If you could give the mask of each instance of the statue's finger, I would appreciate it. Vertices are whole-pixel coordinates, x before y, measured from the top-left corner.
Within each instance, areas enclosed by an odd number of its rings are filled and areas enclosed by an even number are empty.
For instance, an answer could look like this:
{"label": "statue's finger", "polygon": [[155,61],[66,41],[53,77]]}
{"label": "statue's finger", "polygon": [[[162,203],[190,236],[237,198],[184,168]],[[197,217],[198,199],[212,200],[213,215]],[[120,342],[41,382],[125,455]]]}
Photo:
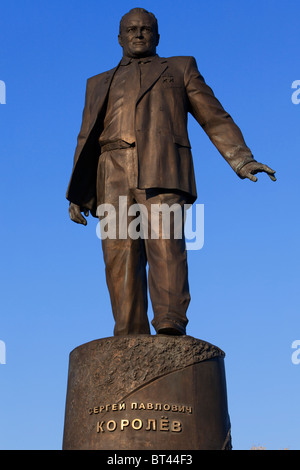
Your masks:
{"label": "statue's finger", "polygon": [[251,181],[256,182],[257,180],[257,176],[256,178],[253,174],[249,173],[245,176],[248,177]]}
{"label": "statue's finger", "polygon": [[277,172],[266,165],[263,165],[264,171],[271,174],[275,174]]}

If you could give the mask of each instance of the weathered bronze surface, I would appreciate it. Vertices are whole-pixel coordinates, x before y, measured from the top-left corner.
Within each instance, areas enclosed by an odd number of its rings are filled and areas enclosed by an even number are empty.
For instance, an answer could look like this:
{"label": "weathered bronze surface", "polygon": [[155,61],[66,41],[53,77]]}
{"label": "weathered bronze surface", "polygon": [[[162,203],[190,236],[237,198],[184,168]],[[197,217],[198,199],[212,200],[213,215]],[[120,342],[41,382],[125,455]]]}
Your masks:
{"label": "weathered bronze surface", "polygon": [[[86,225],[86,218],[81,214],[97,216],[97,207],[107,203],[114,204],[118,212],[118,196],[126,196],[130,204],[147,202],[147,210],[150,214],[150,206],[156,202],[171,205],[175,200],[182,205],[195,202],[197,196],[190,142],[187,131],[188,112],[195,118],[224,158],[239,177],[257,181],[255,173],[266,172],[275,182],[274,171],[267,166],[254,160],[240,130],[231,117],[224,109],[200,73],[194,57],[159,57],[156,52],[159,41],[157,22],[153,14],[141,9],[134,9],[123,17],[120,26],[119,42],[123,50],[123,57],[115,68],[88,79],[81,128],[75,153],[73,169],[67,192],[70,217],[74,222]],[[115,322],[114,335],[141,334],[150,333],[147,315],[147,289],[146,264],[149,264],[149,290],[154,314],[153,325],[157,333],[164,333],[181,335],[186,333],[187,318],[186,313],[190,299],[184,239],[176,239],[173,233],[168,240],[163,240],[160,231],[158,239],[117,239],[103,241],[103,247],[107,279]]]}
{"label": "weathered bronze surface", "polygon": [[111,450],[214,450],[231,449],[230,421],[227,406],[227,397],[224,364],[224,352],[213,345],[189,336],[178,337],[163,335],[154,336],[146,335],[128,335],[128,336],[105,338],[82,345],[71,352],[69,364],[69,373],[63,445],[63,450]]}

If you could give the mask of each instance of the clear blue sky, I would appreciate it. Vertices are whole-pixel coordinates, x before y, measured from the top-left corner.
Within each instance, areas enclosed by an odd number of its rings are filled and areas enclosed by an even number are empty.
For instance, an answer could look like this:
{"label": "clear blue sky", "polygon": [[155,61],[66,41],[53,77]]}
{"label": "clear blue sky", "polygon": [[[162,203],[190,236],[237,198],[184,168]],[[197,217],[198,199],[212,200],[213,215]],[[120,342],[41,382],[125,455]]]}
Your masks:
{"label": "clear blue sky", "polygon": [[278,180],[274,183],[262,174],[257,183],[240,180],[218,153],[198,124],[191,118],[189,128],[197,180],[198,202],[205,205],[205,242],[202,250],[189,252],[190,283],[192,299],[189,310],[188,334],[215,344],[225,351],[228,395],[234,449],[250,449],[252,445],[261,445],[269,449],[300,449],[299,434],[300,409],[299,404],[300,366],[292,363],[292,342],[300,339],[299,305],[299,244],[300,106],[292,103],[292,81],[300,80],[299,57],[299,1],[258,0],[162,1],[153,0],[137,3],[132,1],[66,0],[16,0],[2,3],[0,9],[0,79],[6,83],[6,105],[0,105],[1,206],[0,339],[6,344],[6,364],[0,364],[0,449],[61,449],[69,352],[80,344],[99,338],[112,336],[113,322],[105,280],[101,244],[96,235],[97,220],[90,217],[86,228],[69,221],[65,194],[70,175],[77,134],[80,126],[86,78],[116,66],[121,56],[117,36],[120,17],[132,7],[141,6],[154,12],[158,18],[161,37],[158,53],[162,56],[194,55],[201,72],[223,105],[240,127],[256,159],[276,169]]}

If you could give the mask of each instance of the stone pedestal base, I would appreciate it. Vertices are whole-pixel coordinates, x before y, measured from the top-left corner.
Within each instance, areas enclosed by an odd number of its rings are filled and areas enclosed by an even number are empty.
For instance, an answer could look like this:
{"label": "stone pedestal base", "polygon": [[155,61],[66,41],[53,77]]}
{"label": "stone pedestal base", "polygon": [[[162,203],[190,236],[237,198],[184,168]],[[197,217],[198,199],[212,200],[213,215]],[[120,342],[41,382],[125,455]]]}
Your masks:
{"label": "stone pedestal base", "polygon": [[208,343],[189,336],[165,336],[136,335],[132,336],[104,338],[80,346],[72,351],[70,355],[63,446],[63,450],[214,450],[231,449],[230,422],[227,406],[227,398],[223,351]]}

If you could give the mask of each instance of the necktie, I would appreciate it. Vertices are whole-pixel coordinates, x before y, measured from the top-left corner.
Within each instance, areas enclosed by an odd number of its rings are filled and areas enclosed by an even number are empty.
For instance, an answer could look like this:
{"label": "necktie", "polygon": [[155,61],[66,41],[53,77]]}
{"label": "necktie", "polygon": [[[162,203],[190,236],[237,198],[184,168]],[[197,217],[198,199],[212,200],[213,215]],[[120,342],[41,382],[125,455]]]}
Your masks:
{"label": "necktie", "polygon": [[122,116],[121,131],[122,137],[126,142],[131,143],[136,140],[135,131],[135,113],[137,97],[140,89],[140,70],[139,65],[137,60],[133,60],[128,66],[128,72],[126,78],[124,89],[124,100]]}

